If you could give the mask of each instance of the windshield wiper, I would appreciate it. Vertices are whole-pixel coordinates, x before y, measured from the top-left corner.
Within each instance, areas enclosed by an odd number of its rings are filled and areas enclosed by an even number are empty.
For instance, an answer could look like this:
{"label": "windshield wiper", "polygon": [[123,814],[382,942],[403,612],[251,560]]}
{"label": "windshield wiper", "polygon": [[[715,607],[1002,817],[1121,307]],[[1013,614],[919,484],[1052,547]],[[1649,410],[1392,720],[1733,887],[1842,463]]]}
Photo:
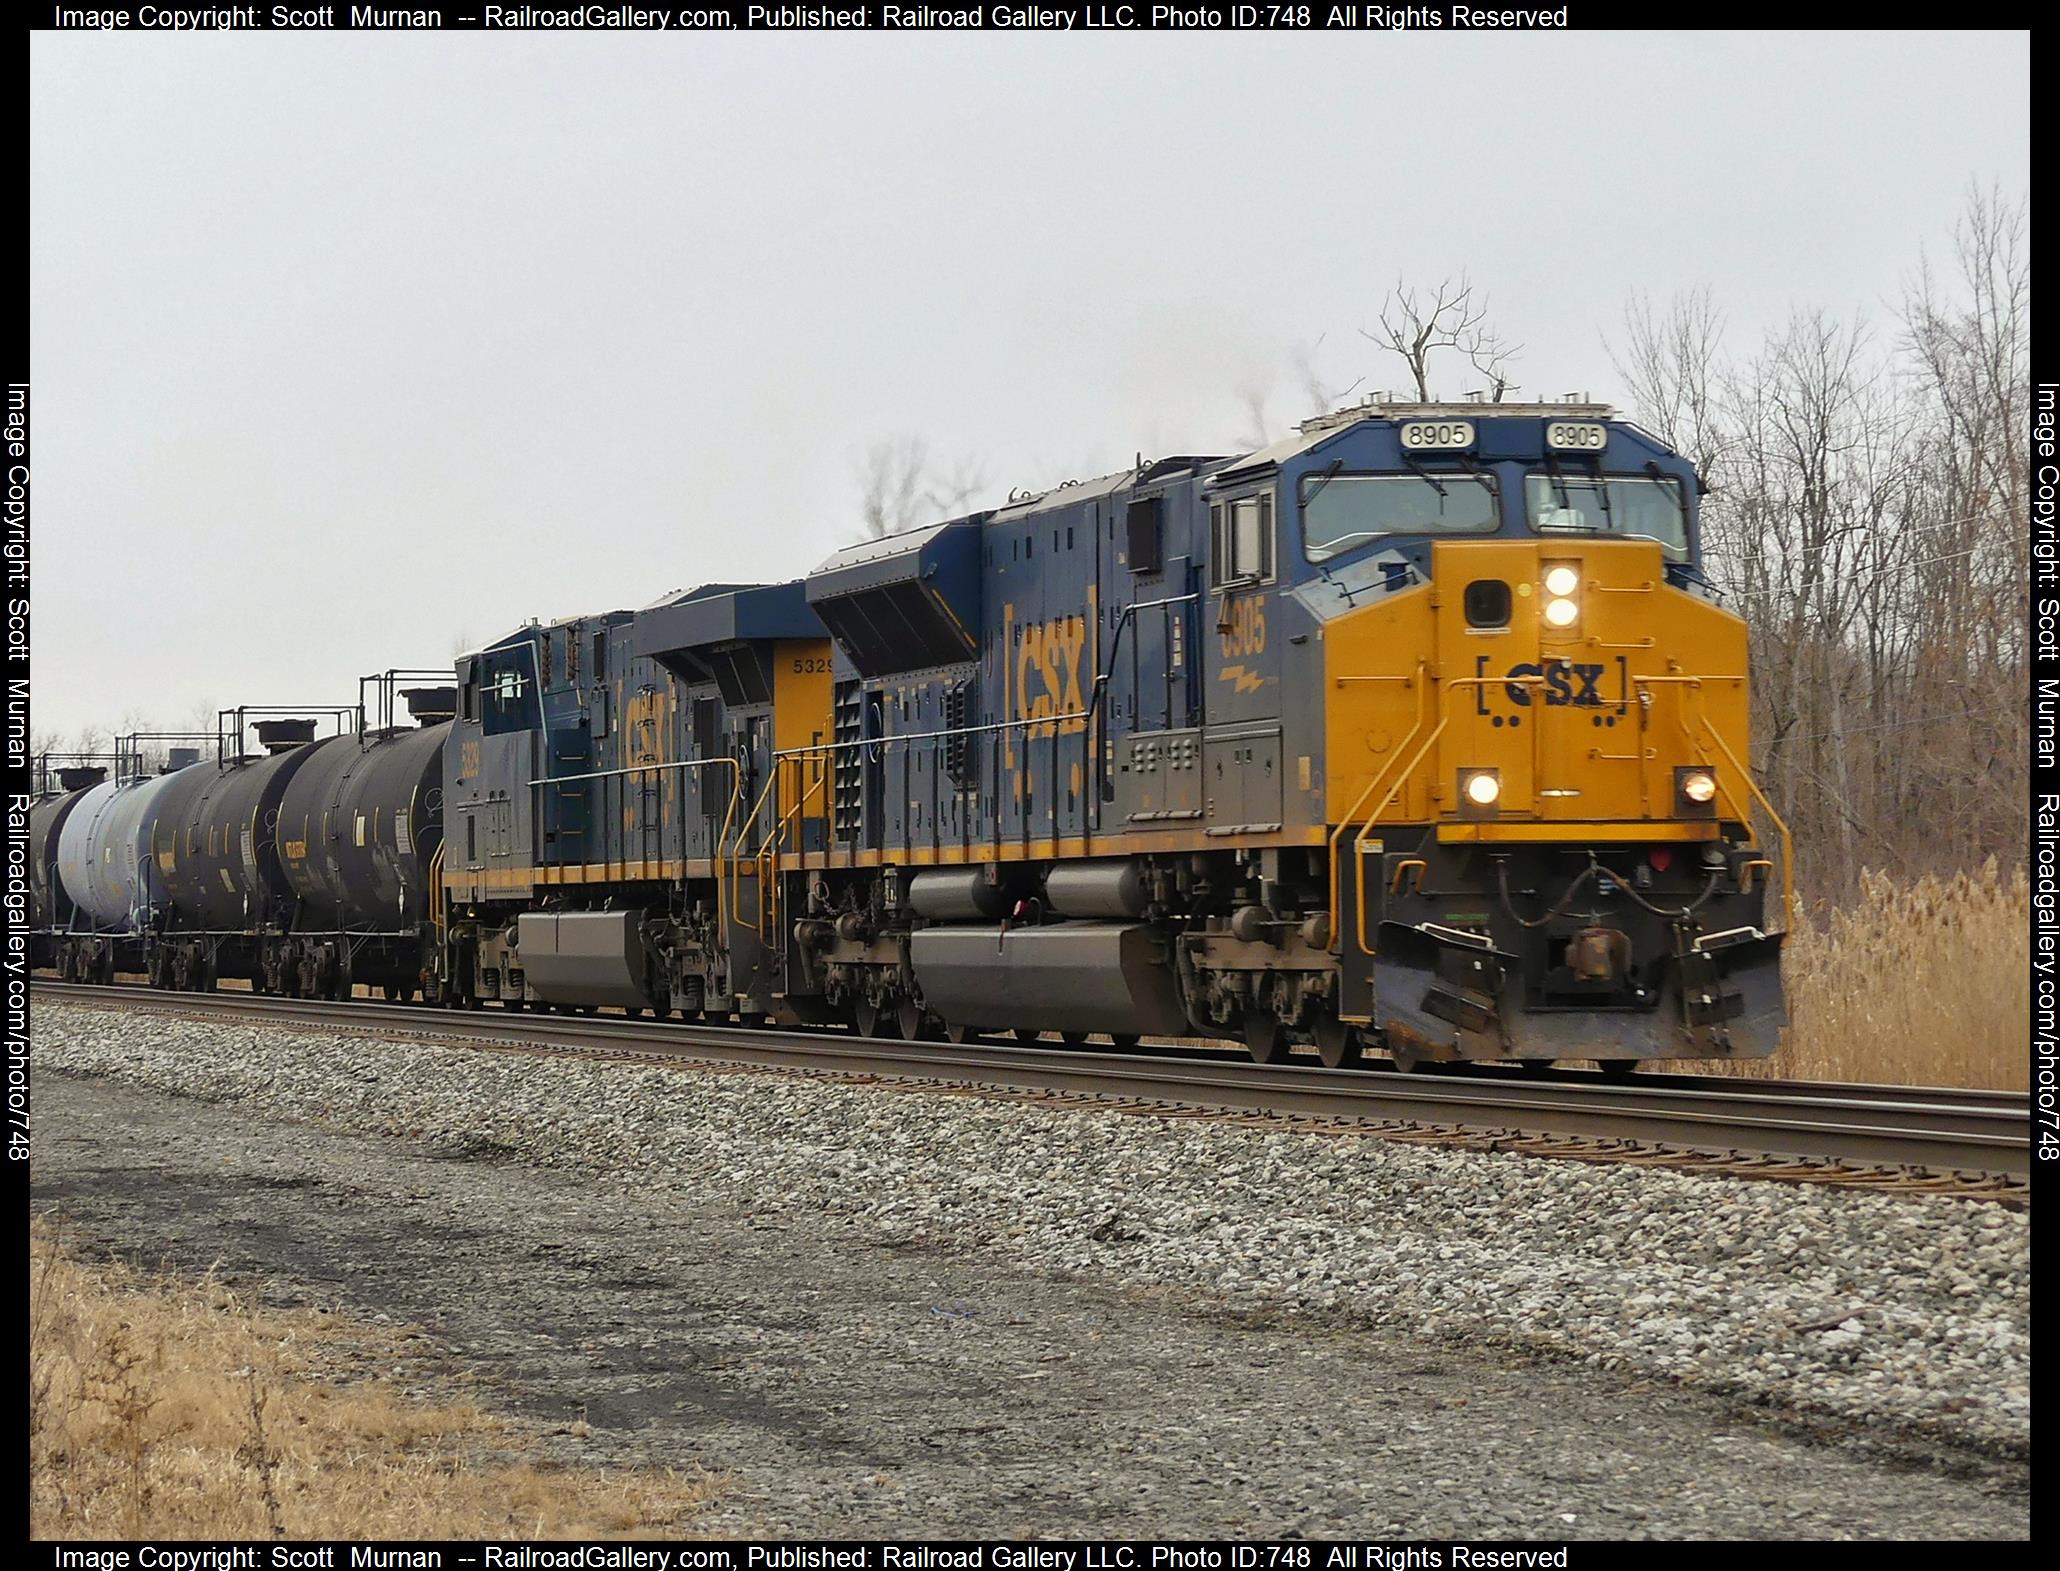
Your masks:
{"label": "windshield wiper", "polygon": [[1442,499],[1448,499],[1448,494],[1445,489],[1432,474],[1423,468],[1420,462],[1412,455],[1405,453],[1403,460],[1410,469],[1433,488]]}
{"label": "windshield wiper", "polygon": [[1344,460],[1340,458],[1332,462],[1303,497],[1302,505],[1305,509],[1340,471]]}

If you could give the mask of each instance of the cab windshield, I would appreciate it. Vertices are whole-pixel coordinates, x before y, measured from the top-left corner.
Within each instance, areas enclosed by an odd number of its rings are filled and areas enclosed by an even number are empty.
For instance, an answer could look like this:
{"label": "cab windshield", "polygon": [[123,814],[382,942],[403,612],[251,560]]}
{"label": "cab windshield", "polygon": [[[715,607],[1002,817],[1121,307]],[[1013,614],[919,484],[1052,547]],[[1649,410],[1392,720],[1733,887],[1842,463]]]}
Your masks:
{"label": "cab windshield", "polygon": [[1322,561],[1384,536],[1492,532],[1498,525],[1496,496],[1486,477],[1456,473],[1432,475],[1383,475],[1320,473],[1304,477],[1301,488],[1303,541],[1308,560]]}
{"label": "cab windshield", "polygon": [[1659,542],[1669,559],[1686,560],[1688,552],[1686,518],[1679,481],[1671,478],[1598,477],[1590,475],[1535,473],[1527,477],[1527,510],[1533,528],[1541,533],[1604,534],[1645,538]]}

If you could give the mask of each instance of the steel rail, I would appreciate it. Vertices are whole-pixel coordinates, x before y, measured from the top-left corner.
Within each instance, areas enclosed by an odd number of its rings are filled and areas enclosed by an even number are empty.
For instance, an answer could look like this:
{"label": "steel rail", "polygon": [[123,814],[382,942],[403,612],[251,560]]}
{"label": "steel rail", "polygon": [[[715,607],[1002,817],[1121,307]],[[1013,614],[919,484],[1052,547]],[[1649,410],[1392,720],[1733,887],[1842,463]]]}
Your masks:
{"label": "steel rail", "polygon": [[321,1002],[242,993],[179,993],[35,980],[35,997],[317,1028],[328,1025],[400,1035],[828,1071],[920,1081],[1083,1095],[1350,1122],[1621,1142],[1695,1152],[2029,1178],[2029,1098],[2013,1093],[1668,1075],[1630,1083],[1370,1073],[1297,1064],[1261,1066],[1210,1054],[1146,1056],[1053,1046],[953,1045],[887,1041],[833,1033],[494,1010],[462,1011],[361,1000]]}

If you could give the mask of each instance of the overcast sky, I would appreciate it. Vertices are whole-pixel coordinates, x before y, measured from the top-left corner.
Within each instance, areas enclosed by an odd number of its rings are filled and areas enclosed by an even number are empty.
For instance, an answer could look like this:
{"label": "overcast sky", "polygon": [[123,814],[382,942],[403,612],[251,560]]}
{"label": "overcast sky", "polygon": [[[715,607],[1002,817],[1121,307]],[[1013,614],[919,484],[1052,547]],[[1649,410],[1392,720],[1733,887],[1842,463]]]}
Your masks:
{"label": "overcast sky", "polygon": [[436,664],[527,619],[643,604],[676,585],[796,577],[855,534],[861,456],[881,436],[919,432],[939,459],[977,458],[1000,495],[1162,452],[1228,450],[1244,427],[1237,386],[1276,379],[1275,425],[1299,418],[1289,356],[1323,334],[1317,363],[1335,383],[1402,384],[1359,335],[1391,282],[1469,270],[1520,356],[1521,396],[1618,392],[1602,340],[1630,294],[1711,285],[1741,343],[1798,305],[1886,312],[1925,245],[1939,254],[1970,179],[2028,188],[2028,38],[2024,35],[1035,36],[97,35],[32,35],[32,347],[35,390],[35,726],[65,732],[135,714],[183,724],[203,705],[348,700],[362,670]]}

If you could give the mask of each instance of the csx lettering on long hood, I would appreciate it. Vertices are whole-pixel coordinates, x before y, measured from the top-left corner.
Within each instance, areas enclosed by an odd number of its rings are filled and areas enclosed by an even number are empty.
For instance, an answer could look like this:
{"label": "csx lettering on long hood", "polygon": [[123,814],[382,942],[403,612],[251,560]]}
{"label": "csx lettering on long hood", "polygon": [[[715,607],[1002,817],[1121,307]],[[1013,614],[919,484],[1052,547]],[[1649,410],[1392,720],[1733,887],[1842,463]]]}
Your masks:
{"label": "csx lettering on long hood", "polygon": [[[1056,720],[1055,730],[1071,734],[1084,728],[1086,680],[1084,667],[1087,621],[1076,614],[1040,623],[1025,624],[1015,658],[1015,719],[1031,721],[1070,717]],[[1031,727],[1028,735],[1053,735],[1053,727]]]}

